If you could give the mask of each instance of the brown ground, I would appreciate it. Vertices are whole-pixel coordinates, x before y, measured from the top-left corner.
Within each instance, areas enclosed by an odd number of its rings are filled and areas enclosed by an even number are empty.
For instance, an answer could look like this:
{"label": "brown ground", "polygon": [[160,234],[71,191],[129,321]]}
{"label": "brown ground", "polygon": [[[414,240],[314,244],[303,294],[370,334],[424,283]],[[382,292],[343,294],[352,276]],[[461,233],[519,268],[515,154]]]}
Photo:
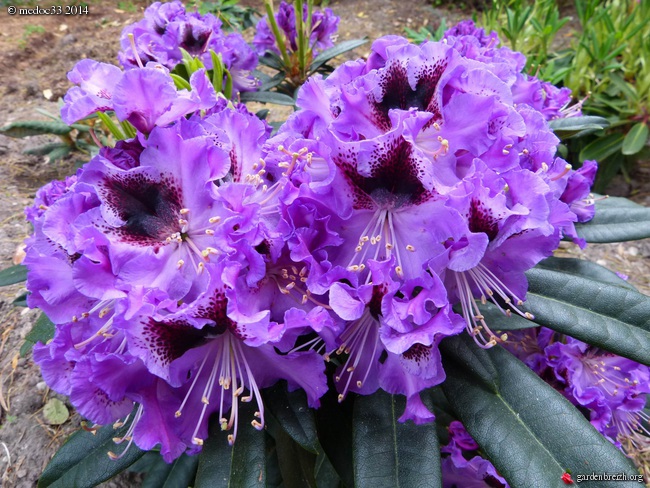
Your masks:
{"label": "brown ground", "polygon": [[[66,74],[78,60],[87,57],[108,62],[115,61],[121,29],[140,18],[144,3],[119,2],[122,9],[90,1],[88,16],[8,16],[5,6],[0,8],[0,126],[16,121],[46,119],[35,110],[41,108],[53,113],[59,112],[56,100],[64,95],[69,86]],[[30,357],[20,359],[18,351],[38,312],[12,307],[11,302],[25,290],[21,285],[0,288],[0,478],[2,486],[24,488],[33,487],[42,469],[69,433],[79,427],[80,418],[75,414],[62,426],[47,425],[41,411],[45,402],[56,395],[46,387]],[[36,189],[54,178],[62,178],[73,171],[73,160],[51,164],[42,157],[25,155],[21,151],[57,139],[37,137],[18,140],[0,137],[0,269],[9,266],[19,257],[18,248],[30,230],[23,216],[23,208],[30,203]],[[450,25],[461,18],[458,12],[442,12],[427,5],[427,0],[334,0],[330,5],[341,18],[340,40],[368,36],[371,40],[383,34],[401,34],[405,25],[417,29],[425,23],[437,25],[442,13]],[[570,245],[565,251],[571,254],[584,255],[612,269],[629,275],[631,281],[646,293],[650,293],[650,242],[646,240],[627,244],[591,246],[585,254]],[[650,206],[650,168],[644,167],[631,185],[620,181],[615,191],[623,196],[633,192],[633,199]],[[103,485],[114,487],[133,486],[137,479],[122,477]],[[242,1],[261,10],[261,0]],[[360,56],[367,48],[367,44],[355,53]]]}

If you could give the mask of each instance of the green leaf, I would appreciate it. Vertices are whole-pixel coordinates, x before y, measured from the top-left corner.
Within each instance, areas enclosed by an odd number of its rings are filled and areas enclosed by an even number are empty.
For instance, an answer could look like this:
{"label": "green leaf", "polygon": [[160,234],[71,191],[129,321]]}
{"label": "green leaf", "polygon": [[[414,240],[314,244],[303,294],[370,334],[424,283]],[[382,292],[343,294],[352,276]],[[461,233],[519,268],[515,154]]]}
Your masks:
{"label": "green leaf", "polygon": [[272,52],[267,51],[263,56],[259,58],[259,62],[264,65],[284,73],[284,64],[282,59],[276,54]]}
{"label": "green leaf", "polygon": [[596,160],[600,162],[615,153],[620,151],[622,146],[624,137],[623,134],[615,133],[602,137],[598,138],[586,146],[580,151],[579,158],[580,161],[591,160]]}
{"label": "green leaf", "polygon": [[642,239],[650,237],[650,209],[620,197],[611,197],[596,201],[596,210],[595,217],[589,222],[576,225],[577,234],[588,242],[593,243],[608,243]]}
{"label": "green leaf", "polygon": [[27,293],[22,294],[12,301],[12,304],[17,307],[27,307]]}
{"label": "green leaf", "polygon": [[68,410],[64,403],[60,400],[56,398],[52,398],[43,406],[43,415],[47,423],[51,425],[60,425],[66,422],[70,415]]}
{"label": "green leaf", "polygon": [[55,330],[55,326],[43,312],[36,321],[29,333],[25,336],[25,341],[20,350],[20,355],[24,356],[30,352],[34,345],[38,342],[46,343],[53,338]]}
{"label": "green leaf", "polygon": [[579,134],[583,135],[603,129],[609,126],[609,122],[605,118],[596,116],[583,116],[581,117],[573,117],[556,119],[549,122],[549,126],[560,139],[566,139],[575,136]]}
{"label": "green leaf", "polygon": [[282,71],[274,76],[267,79],[261,81],[261,85],[259,86],[258,91],[261,92],[267,91],[275,87],[281,83],[285,79],[285,75]]}
{"label": "green leaf", "polygon": [[239,407],[239,425],[237,437],[232,448],[228,443],[227,437],[232,431],[222,431],[217,416],[212,417],[209,428],[209,435],[199,456],[198,467],[194,488],[233,487],[239,488],[264,487],[266,482],[265,432],[256,430],[248,420],[254,419],[255,402],[246,403],[240,402]]}
{"label": "green leaf", "polygon": [[34,148],[24,150],[23,153],[32,155],[43,156],[48,154],[55,150],[60,149],[66,148],[66,149],[70,150],[69,144],[58,142],[54,143],[50,143],[38,146]]}
{"label": "green leaf", "polygon": [[[315,412],[317,424],[319,441],[325,454],[345,486],[354,487],[354,479],[352,461],[353,455],[352,447],[353,411],[354,397],[351,395],[345,398],[342,403],[338,403],[338,394],[333,384],[320,399],[321,405]],[[330,363],[330,373],[333,368]]]}
{"label": "green leaf", "polygon": [[368,39],[354,39],[350,40],[344,41],[320,53],[312,62],[309,68],[309,72],[315,72],[317,69],[330,60],[344,53],[354,49],[366,43]]}
{"label": "green leaf", "polygon": [[303,448],[315,454],[319,453],[318,439],[314,414],[313,410],[308,407],[306,393],[300,389],[288,393],[286,381],[283,381],[270,388],[264,390],[265,405],[269,413],[273,415],[283,430],[297,443]]}
{"label": "green leaf", "polygon": [[171,464],[166,463],[159,454],[157,458],[148,470],[145,478],[142,484],[141,488],[186,488],[192,484],[197,471],[198,461],[198,455],[190,456],[183,454]]}
{"label": "green leaf", "polygon": [[[575,475],[597,471],[636,474],[636,468],[621,452],[594,429],[581,413],[562,396],[511,354],[499,346],[491,348],[481,360],[489,363],[496,370],[498,381],[493,384],[495,391],[489,390],[469,371],[455,366],[464,363],[470,364],[482,356],[468,353],[479,348],[467,334],[445,338],[441,344],[443,363],[447,377],[442,386],[444,393],[463,424],[498,470],[513,488],[535,487],[560,488],[565,486],[561,479],[563,472],[570,471]],[[639,486],[631,483],[584,482],[584,486],[593,488]],[[474,365],[475,370],[486,365]]]}
{"label": "green leaf", "polygon": [[650,297],[624,287],[566,273],[560,270],[534,268],[526,273],[529,283],[527,298],[523,308],[535,315],[534,321],[539,324],[641,363],[650,365]]}
{"label": "green leaf", "polygon": [[398,420],[405,408],[405,397],[389,394],[379,390],[371,395],[358,397],[354,403],[353,446],[355,487],[387,488],[424,486],[433,488],[442,486],[440,467],[439,448],[435,424],[416,425],[410,421],[402,423]]}
{"label": "green leaf", "polygon": [[649,133],[648,125],[643,122],[639,122],[632,127],[625,137],[622,147],[622,153],[625,155],[633,155],[641,151],[641,150],[645,145],[648,139]]}
{"label": "green leaf", "polygon": [[591,261],[574,258],[566,258],[550,257],[538,263],[537,268],[552,270],[584,278],[590,279],[623,287],[631,290],[636,291],[635,287],[627,281],[621,278],[614,272]]}
{"label": "green leaf", "polygon": [[122,140],[126,139],[126,137],[118,126],[108,114],[100,111],[99,110],[96,114],[104,124],[108,130],[113,136],[117,140]]}
{"label": "green leaf", "polygon": [[49,162],[53,162],[63,158],[70,154],[73,150],[73,146],[64,144],[51,150],[47,155]]}
{"label": "green leaf", "polygon": [[181,90],[185,89],[191,92],[192,88],[189,82],[180,76],[176,74],[172,73],[170,73],[170,75],[177,89]]}
{"label": "green leaf", "polygon": [[18,264],[4,269],[0,271],[0,286],[6,286],[22,282],[27,279],[27,269],[24,265]]}
{"label": "green leaf", "polygon": [[89,488],[109,479],[127,468],[146,453],[141,450],[133,443],[122,457],[114,460],[109,457],[108,452],[116,450],[116,445],[113,440],[114,437],[122,437],[127,433],[128,425],[124,426],[117,431],[110,425],[97,430],[94,435],[90,432],[81,430],[70,436],[66,442],[57,452],[47,466],[38,481],[38,488],[50,487],[55,488]]}
{"label": "green leaf", "polygon": [[23,122],[15,122],[1,128],[0,129],[0,133],[6,136],[16,138],[21,138],[30,136],[47,134],[64,135],[70,132],[72,128],[63,122],[51,121],[25,121]]}
{"label": "green leaf", "polygon": [[243,92],[240,96],[242,102],[250,102],[248,101],[267,103],[271,103],[279,105],[291,106],[295,106],[295,100],[291,97],[287,95],[281,93],[273,92]]}
{"label": "green leaf", "polygon": [[339,488],[341,485],[341,481],[337,473],[329,459],[324,453],[320,453],[316,459],[315,468],[316,486],[319,488]]}
{"label": "green leaf", "polygon": [[315,469],[316,454],[307,451],[298,445],[273,419],[268,422],[268,429],[275,442],[278,464],[281,474],[284,488],[316,488]]}

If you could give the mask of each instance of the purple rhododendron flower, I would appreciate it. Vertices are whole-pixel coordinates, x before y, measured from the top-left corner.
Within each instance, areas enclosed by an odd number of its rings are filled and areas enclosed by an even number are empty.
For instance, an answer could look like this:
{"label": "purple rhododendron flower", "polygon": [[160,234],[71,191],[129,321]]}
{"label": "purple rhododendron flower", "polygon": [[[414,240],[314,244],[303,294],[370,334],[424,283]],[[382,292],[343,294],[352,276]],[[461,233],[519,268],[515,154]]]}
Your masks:
{"label": "purple rhododendron flower", "polygon": [[499,475],[490,461],[476,454],[471,459],[467,459],[472,451],[476,451],[479,447],[460,422],[452,421],[449,426],[449,443],[445,446],[441,447],[442,459],[441,463],[443,487],[448,488],[464,487],[462,488],[508,488],[509,486],[505,479]]}
{"label": "purple rhododendron flower", "polygon": [[523,54],[504,47],[498,48],[500,41],[495,31],[487,35],[484,30],[476,27],[472,20],[461,22],[444,33],[442,41],[452,46],[466,58],[480,61],[489,64],[502,81],[506,82],[511,88],[514,102],[518,104],[527,104],[542,114],[546,120],[576,116],[581,115],[581,102],[569,107],[571,100],[571,90],[565,87],[559,88],[534,76],[527,75],[521,72],[527,62]]}
{"label": "purple rhododendron flower", "polygon": [[150,62],[160,64],[171,70],[183,60],[182,50],[201,60],[207,69],[212,69],[212,59],[210,51],[220,54],[225,65],[232,75],[235,92],[256,89],[257,83],[249,73],[257,67],[258,59],[256,54],[239,33],[225,34],[221,29],[221,20],[209,13],[202,15],[197,12],[188,12],[180,1],[176,0],[168,3],[155,2],[145,10],[144,19],[124,28],[121,38],[121,50],[118,54],[118,58],[124,69],[129,70]]}
{"label": "purple rhododendron flower", "polygon": [[[190,78],[190,90],[177,90],[173,80],[167,69],[160,65],[154,64],[124,72],[111,65],[90,60],[83,60],[77,64],[68,76],[71,81],[79,82],[79,86],[71,88],[64,98],[64,104],[61,110],[61,119],[68,124],[72,124],[83,118],[98,112],[114,111],[119,121],[128,121],[138,130],[147,134],[156,126],[165,126],[188,114],[211,108],[215,105],[217,96],[214,88],[208,79],[205,69],[197,70]],[[90,84],[77,76],[81,70],[94,81]],[[105,76],[110,71],[110,76]]]}
{"label": "purple rhododendron flower", "polygon": [[[337,31],[340,18],[334,15],[330,8],[313,10],[311,20],[311,31],[309,35],[309,48],[314,56],[323,51],[334,46],[335,35]],[[294,6],[284,1],[280,3],[275,19],[286,40],[286,48],[292,52],[298,52],[298,37]],[[257,24],[253,45],[257,51],[258,55],[262,56],[267,50],[280,54],[274,35],[265,16]],[[303,21],[308,22],[308,8],[306,2],[303,6]]]}
{"label": "purple rhododendron flower", "polygon": [[[101,425],[130,417],[126,439],[144,449],[159,447],[165,461],[200,451],[208,432],[208,419],[214,415],[233,443],[239,430],[240,401],[255,401],[254,428],[265,427],[262,389],[284,379],[290,389],[303,388],[311,406],[317,406],[327,387],[325,361],[335,361],[334,384],[342,402],[348,393],[370,394],[378,389],[407,397],[400,421],[431,422],[434,418],[419,393],[444,381],[439,342],[466,329],[480,347],[522,340],[515,354],[540,373],[545,372],[570,398],[595,412],[592,421],[613,440],[635,409],[646,391],[636,383],[612,399],[592,388],[598,372],[585,369],[601,359],[619,368],[610,380],[647,382],[647,371],[569,343],[558,343],[545,331],[496,336],[475,303],[491,301],[504,313],[533,317],[520,309],[528,289],[525,272],[553,253],[564,236],[580,243],[573,224],[593,217],[593,198],[588,194],[597,166],[588,160],[577,172],[555,155],[559,141],[546,122],[557,106],[538,96],[535,80],[524,78],[522,55],[497,46],[499,40],[467,23],[448,33],[447,42],[413,45],[397,35],[377,39],[367,59],[344,63],[327,78],[313,77],[297,92],[298,109],[272,138],[270,126],[239,105],[218,97],[203,68],[192,73],[187,90],[177,88],[169,71],[180,58],[180,47],[205,62],[211,49],[219,53],[237,81],[237,67],[256,62],[237,36],[221,34],[217,18],[187,13],[179,2],[149,6],[143,21],[130,27],[138,53],[121,52],[126,67],[129,55],[149,63],[123,71],[95,61],[80,62],[69,75],[78,85],[67,94],[61,115],[68,124],[97,111],[112,111],[136,130],[136,137],[105,147],[72,178],[45,186],[25,213],[35,229],[26,246],[28,305],[41,308],[56,325],[54,340],[33,350],[48,385],[67,396],[82,415]],[[449,478],[505,484],[489,462],[477,456],[467,461],[461,452],[478,448],[465,431],[454,424],[443,464]],[[325,50],[338,21],[328,10],[313,13],[311,48]],[[283,2],[277,21],[289,39],[295,39],[294,9]],[[268,25],[262,22],[257,35],[268,37]]]}
{"label": "purple rhododendron flower", "polygon": [[325,80],[315,77],[308,81],[298,93],[299,110],[288,121],[277,136],[277,142],[299,144],[302,139],[319,161],[306,170],[310,178],[301,198],[327,198],[334,206],[321,212],[329,219],[329,228],[349,245],[332,246],[320,263],[324,274],[318,286],[332,286],[331,276],[340,279],[342,269],[360,274],[360,281],[368,280],[367,259],[393,260],[396,279],[409,281],[427,270],[442,277],[452,303],[461,302],[467,328],[480,344],[492,345],[501,339],[491,332],[474,303],[474,298],[490,299],[501,308],[495,297],[502,299],[512,311],[531,318],[517,308],[526,294],[525,272],[554,251],[563,235],[574,236],[573,222],[578,220],[568,200],[586,198],[576,190],[560,199],[569,178],[576,179],[576,187],[582,187],[565,162],[559,171],[545,163],[553,158],[558,142],[540,112],[525,104],[515,104],[512,84],[514,67],[524,67],[516,60],[508,64],[510,71],[504,76],[503,61],[480,62],[461,55],[456,49],[442,43],[409,44],[404,38],[390,36],[376,40],[367,61],[346,62]]}
{"label": "purple rhododendron flower", "polygon": [[643,424],[647,419],[645,407],[650,387],[650,369],[646,366],[602,350],[570,337],[564,337],[549,329],[542,327],[511,332],[505,346],[548,383],[563,394],[567,399],[587,413],[592,425],[613,443],[631,455],[647,446],[649,441]]}

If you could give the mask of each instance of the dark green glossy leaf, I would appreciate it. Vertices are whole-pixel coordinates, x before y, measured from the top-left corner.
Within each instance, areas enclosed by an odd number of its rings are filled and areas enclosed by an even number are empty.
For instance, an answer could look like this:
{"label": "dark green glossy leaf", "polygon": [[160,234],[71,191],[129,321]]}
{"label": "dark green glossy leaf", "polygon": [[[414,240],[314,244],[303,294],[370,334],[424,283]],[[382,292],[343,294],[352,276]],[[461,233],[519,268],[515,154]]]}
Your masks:
{"label": "dark green glossy leaf", "polygon": [[320,53],[312,62],[309,68],[310,72],[314,72],[325,63],[339,55],[354,49],[366,43],[368,39],[354,39],[341,42],[330,48]]}
{"label": "dark green glossy leaf", "polygon": [[534,268],[526,273],[529,283],[527,298],[523,308],[535,315],[535,322],[583,341],[650,366],[650,297],[637,292],[628,288],[554,270],[539,268]]}
{"label": "dark green glossy leaf", "polygon": [[73,151],[73,147],[69,145],[62,145],[56,148],[55,148],[47,154],[47,159],[48,157],[49,162],[53,162],[63,158],[69,155]]}
{"label": "dark green glossy leaf", "polygon": [[272,92],[243,92],[240,96],[242,102],[250,102],[248,101],[267,103],[272,103],[278,105],[291,106],[295,106],[295,100],[291,97],[282,93]]}
{"label": "dark green glossy leaf", "polygon": [[643,122],[639,122],[632,127],[625,137],[621,150],[624,155],[633,155],[641,151],[641,150],[645,145],[648,139],[649,132],[648,125]]}
{"label": "dark green glossy leaf", "polygon": [[[467,429],[512,488],[560,488],[566,486],[561,480],[562,474],[568,469],[573,475],[600,472],[636,474],[636,468],[621,452],[595,430],[582,414],[561,395],[537,376],[523,363],[498,345],[487,351],[485,357],[477,353],[467,355],[474,349],[479,349],[468,335],[463,334],[444,339],[443,364],[448,377],[441,386],[450,403]],[[483,382],[466,369],[458,368],[457,364],[470,363],[481,357],[497,371],[499,382],[494,384],[495,392],[485,388]],[[580,483],[581,487],[597,488],[639,486],[631,483],[598,481]],[[474,370],[485,366],[476,365]]]}
{"label": "dark green glossy leaf", "polygon": [[267,51],[263,56],[259,58],[260,63],[271,68],[275,69],[275,70],[284,72],[284,65],[282,60],[277,54]]}
{"label": "dark green glossy leaf", "polygon": [[273,415],[283,430],[297,443],[305,449],[316,455],[319,451],[316,423],[313,410],[308,407],[306,395],[303,390],[299,389],[292,392],[287,391],[287,382],[283,381],[270,388],[264,390],[265,404],[269,413]]}
{"label": "dark green glossy leaf", "polygon": [[1,128],[0,129],[0,133],[8,137],[21,138],[36,135],[50,134],[59,135],[64,135],[70,132],[72,128],[64,123],[55,121],[25,121],[23,122],[15,122]]}
{"label": "dark green glossy leaf", "polygon": [[183,454],[171,464],[166,463],[159,455],[157,460],[148,470],[145,478],[142,484],[141,488],[186,488],[192,485],[197,470],[198,462],[198,455],[190,456]]}
{"label": "dark green glossy leaf", "polygon": [[574,258],[566,258],[550,257],[538,263],[537,267],[554,271],[559,271],[568,274],[580,277],[599,281],[619,286],[636,291],[635,287],[612,271],[591,261]]}
{"label": "dark green glossy leaf", "polygon": [[316,488],[315,471],[316,454],[307,451],[301,447],[277,424],[273,427],[274,422],[268,422],[269,432],[273,437],[275,442],[278,465],[282,476],[283,486],[286,488]]}
{"label": "dark green glossy leaf", "polygon": [[634,240],[650,237],[650,208],[638,205],[624,198],[616,197],[611,197],[603,200],[596,201],[596,214],[592,220],[583,224],[576,224],[576,229],[579,236],[588,242],[595,243],[607,243]]}
{"label": "dark green glossy leaf", "polygon": [[70,436],[66,442],[56,453],[43,472],[38,482],[38,488],[88,488],[93,487],[123,471],[144,455],[145,451],[141,450],[133,443],[121,458],[114,460],[109,457],[108,452],[121,453],[124,448],[116,445],[113,441],[114,437],[125,436],[128,426],[123,427],[116,431],[112,426],[108,425],[100,429],[94,434],[81,430]]}
{"label": "dark green glossy leaf", "polygon": [[66,149],[70,150],[70,146],[65,143],[57,142],[59,143],[50,143],[39,146],[29,149],[24,150],[23,153],[26,154],[42,156],[50,154],[53,151]]}
{"label": "dark green glossy leaf", "polygon": [[320,453],[316,459],[315,468],[316,486],[319,488],[339,488],[341,485],[341,481],[337,473],[329,459],[324,453]]}
{"label": "dark green glossy leaf", "polygon": [[609,126],[609,122],[605,118],[596,116],[584,116],[580,117],[573,117],[556,119],[549,122],[549,126],[560,139],[566,139],[578,135],[585,135],[605,128]]}
{"label": "dark green glossy leaf", "polygon": [[315,411],[319,440],[323,450],[345,486],[354,487],[354,479],[352,463],[352,434],[353,426],[352,421],[353,413],[354,395],[349,395],[342,403],[338,403],[337,392],[334,385],[330,382],[328,391],[321,398],[321,407]]}
{"label": "dark green glossy leaf", "polygon": [[398,420],[405,408],[405,397],[386,393],[380,390],[371,395],[358,397],[354,403],[353,446],[355,488],[384,488],[424,486],[434,488],[442,486],[440,467],[439,448],[435,424],[416,425],[410,421],[402,423]]}
{"label": "dark green glossy leaf", "polygon": [[27,276],[27,268],[23,265],[18,264],[4,269],[0,271],[0,286],[6,286],[22,282],[26,280]]}
{"label": "dark green glossy leaf", "polygon": [[22,294],[12,301],[12,304],[17,307],[27,307],[27,293]]}
{"label": "dark green glossy leaf", "polygon": [[282,478],[277,455],[277,451],[273,437],[267,433],[266,438],[266,456],[265,460],[266,466],[266,488],[283,488]]}
{"label": "dark green glossy leaf", "polygon": [[624,135],[619,133],[615,133],[602,137],[598,138],[583,148],[580,152],[579,157],[580,161],[591,160],[596,160],[601,162],[613,154],[620,151],[623,143]]}
{"label": "dark green glossy leaf", "polygon": [[267,91],[275,87],[281,83],[285,78],[284,72],[281,72],[272,77],[267,77],[267,79],[261,81],[258,91],[261,92]]}
{"label": "dark green glossy leaf", "polygon": [[29,333],[25,336],[25,341],[20,350],[20,355],[24,356],[30,352],[35,344],[38,342],[45,344],[54,337],[55,326],[43,312],[36,321]]}
{"label": "dark green glossy leaf", "polygon": [[266,469],[265,432],[256,430],[248,421],[254,419],[255,402],[239,404],[239,428],[236,440],[232,447],[228,444],[227,437],[232,431],[222,431],[217,416],[213,416],[210,423],[208,438],[199,457],[195,488],[203,488],[224,487],[241,488],[264,487],[266,483]]}

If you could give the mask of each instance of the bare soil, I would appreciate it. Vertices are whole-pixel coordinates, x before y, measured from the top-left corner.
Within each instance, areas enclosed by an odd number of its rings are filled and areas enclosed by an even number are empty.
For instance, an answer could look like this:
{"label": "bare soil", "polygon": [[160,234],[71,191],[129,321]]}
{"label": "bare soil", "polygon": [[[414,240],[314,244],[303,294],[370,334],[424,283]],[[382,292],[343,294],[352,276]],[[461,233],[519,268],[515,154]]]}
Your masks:
{"label": "bare soil", "polygon": [[[27,120],[47,120],[37,109],[58,113],[58,101],[70,86],[65,75],[79,59],[88,58],[115,63],[121,28],[141,18],[145,2],[120,2],[122,10],[113,5],[90,2],[88,15],[64,16],[34,16],[8,15],[6,7],[0,7],[0,125]],[[19,350],[39,311],[13,307],[12,301],[24,293],[23,285],[0,288],[0,486],[27,488],[34,487],[43,468],[68,435],[79,427],[81,419],[74,413],[62,426],[48,425],[42,413],[43,405],[57,394],[48,390],[30,356],[20,358]],[[30,233],[30,226],[24,219],[23,208],[30,203],[38,188],[53,179],[60,179],[73,172],[77,156],[53,164],[43,157],[23,154],[24,150],[49,142],[56,142],[56,138],[41,136],[14,140],[0,135],[0,270],[20,261],[22,240]],[[437,25],[444,16],[451,25],[463,17],[463,13],[437,10],[428,5],[426,0],[334,0],[329,5],[341,19],[339,40],[368,36],[371,40],[385,34],[403,34],[405,26],[417,29],[426,24]],[[650,295],[650,239],[632,243],[590,246],[584,253],[571,244],[560,250],[562,254],[588,258],[630,276],[630,281]],[[650,166],[637,170],[631,183],[620,181],[613,191],[650,206]],[[138,476],[123,475],[102,485],[116,488],[138,485]],[[243,4],[262,10],[262,0],[244,0]],[[366,54],[368,44],[354,51],[354,56]],[[281,117],[285,112],[276,111],[275,117]]]}

